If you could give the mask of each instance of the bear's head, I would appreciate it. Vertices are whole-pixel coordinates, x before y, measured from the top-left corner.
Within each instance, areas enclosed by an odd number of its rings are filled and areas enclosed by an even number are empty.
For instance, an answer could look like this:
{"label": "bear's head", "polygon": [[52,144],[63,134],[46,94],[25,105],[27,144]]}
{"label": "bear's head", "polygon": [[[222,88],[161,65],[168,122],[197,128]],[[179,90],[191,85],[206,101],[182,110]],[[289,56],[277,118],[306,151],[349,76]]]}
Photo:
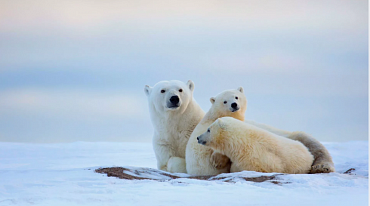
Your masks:
{"label": "bear's head", "polygon": [[210,125],[206,132],[197,137],[198,143],[203,145],[212,147],[216,146],[221,147],[219,146],[224,145],[224,138],[222,138],[226,135],[227,137],[227,130],[228,125],[227,122],[226,122],[221,119],[228,118],[233,118],[231,117],[223,117],[225,118],[220,118],[218,119]]}
{"label": "bear's head", "polygon": [[178,112],[183,113],[193,98],[194,84],[190,79],[186,84],[180,81],[174,80],[170,81],[163,81],[159,82],[152,87],[145,85],[144,91],[148,98],[149,106],[154,108],[157,112],[161,113],[168,112]]}
{"label": "bear's head", "polygon": [[[242,129],[244,123],[241,121],[231,117],[223,117],[218,119],[210,125],[206,132],[197,137],[198,143],[212,148],[217,151],[221,152],[230,147],[230,140],[234,138],[234,136],[239,136],[241,135],[246,131]],[[237,140],[236,144],[241,144]],[[238,147],[234,145],[233,148],[234,148]]]}
{"label": "bear's head", "polygon": [[243,88],[239,87],[238,89],[234,90],[227,90],[219,94],[215,97],[210,98],[210,102],[212,103],[212,107],[211,108],[213,117],[218,118],[228,116],[244,121],[244,117],[247,106],[247,101],[246,97],[243,92],[244,92]]}

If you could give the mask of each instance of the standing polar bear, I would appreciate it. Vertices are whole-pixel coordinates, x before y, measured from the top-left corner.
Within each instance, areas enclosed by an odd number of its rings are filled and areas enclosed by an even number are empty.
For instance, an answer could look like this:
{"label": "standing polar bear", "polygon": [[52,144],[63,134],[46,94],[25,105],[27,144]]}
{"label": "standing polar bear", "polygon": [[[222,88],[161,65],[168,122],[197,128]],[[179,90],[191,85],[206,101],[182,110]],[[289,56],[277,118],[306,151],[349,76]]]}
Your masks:
{"label": "standing polar bear", "polygon": [[153,146],[157,161],[157,169],[175,173],[186,173],[185,158],[185,149],[191,134],[196,126],[204,116],[204,112],[193,98],[194,84],[190,79],[186,84],[180,81],[172,80],[174,81],[163,81],[159,82],[152,87],[146,85],[144,90],[148,98],[149,108],[151,120],[154,128]]}
{"label": "standing polar bear", "polygon": [[231,172],[239,172],[244,170],[270,173],[274,172],[296,174],[306,174],[310,172],[313,161],[313,156],[302,143],[274,134],[250,124],[238,120],[231,117],[223,117],[212,123],[206,132],[200,135],[197,139],[199,144],[207,146],[220,153],[229,157],[232,163],[231,168]]}

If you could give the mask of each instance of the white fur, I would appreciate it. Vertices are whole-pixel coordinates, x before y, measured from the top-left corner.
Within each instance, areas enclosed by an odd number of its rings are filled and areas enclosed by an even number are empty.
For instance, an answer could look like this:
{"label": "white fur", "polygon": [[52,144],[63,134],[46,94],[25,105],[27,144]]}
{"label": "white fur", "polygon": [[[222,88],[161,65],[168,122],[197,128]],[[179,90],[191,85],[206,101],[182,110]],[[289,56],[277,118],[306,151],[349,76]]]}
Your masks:
{"label": "white fur", "polygon": [[251,120],[245,120],[244,122],[248,123],[249,124],[253,125],[260,128],[275,134],[280,135],[278,136],[289,137],[292,133],[293,132],[283,130],[276,128],[273,127],[265,124],[255,122]]}
{"label": "white fur", "polygon": [[[221,117],[227,116],[231,116],[239,119],[244,120],[244,114],[246,110],[247,101],[245,96],[242,92],[244,91],[241,87],[235,90],[228,90],[218,94],[214,99],[213,96],[210,100],[212,104],[211,108],[204,117],[201,121],[196,127],[190,137],[186,150],[186,167],[188,174],[193,175],[216,175],[222,173],[229,172],[230,168],[226,167],[222,169],[216,169],[212,164],[210,160],[211,156],[214,152],[211,148],[202,146],[198,143],[196,138],[201,134],[206,131],[209,126],[217,119]],[[237,103],[240,110],[232,112],[231,103]],[[223,103],[226,101],[226,104]]]}
{"label": "white fur", "polygon": [[[185,84],[179,81],[162,81],[151,87],[146,85],[144,90],[148,98],[151,119],[154,129],[153,146],[157,159],[157,165],[159,169],[171,172],[186,172],[186,167],[189,174],[198,175],[212,175],[230,171],[229,167],[217,170],[211,162],[209,156],[217,153],[210,149],[204,149],[197,144],[196,137],[204,132],[210,124],[218,118],[225,116],[231,116],[244,122],[244,113],[246,109],[246,99],[243,93],[243,88],[239,86],[238,90],[226,91],[220,94],[215,98],[211,98],[212,107],[205,118],[202,110],[193,98],[194,84],[191,80]],[[305,133],[301,132],[291,132],[282,130],[266,125],[247,120],[248,123],[270,132],[290,139],[299,141],[305,145],[314,156],[315,160],[312,169],[311,173],[331,172],[335,171],[334,165],[331,156],[323,145],[317,140]],[[233,93],[242,93],[242,98],[239,111],[234,113],[229,112],[231,102],[235,96]],[[166,102],[173,95],[179,95],[181,106],[176,109],[171,109],[166,107]],[[226,105],[221,104],[225,99],[230,103]],[[189,137],[194,130],[194,134],[188,143]],[[163,95],[160,91],[163,89],[167,90]],[[182,93],[178,92],[180,88],[184,89]],[[186,149],[186,161],[184,160],[185,154]],[[194,128],[199,123],[195,131]]]}
{"label": "white fur", "polygon": [[292,140],[296,140],[300,142],[305,146],[306,146],[311,153],[314,157],[314,161],[312,165],[311,173],[324,173],[335,172],[334,164],[331,156],[327,149],[317,140],[308,134],[304,132],[292,132],[283,130],[264,124],[259,123],[249,120],[245,120],[246,123],[253,125],[261,129]]}
{"label": "white fur", "polygon": [[280,136],[259,128],[255,126],[235,119],[230,117],[224,117],[215,121],[206,132],[199,136],[199,143],[210,147],[216,151],[229,157],[232,163],[231,172],[237,172],[245,170],[263,172],[273,172],[299,174],[309,173],[313,162],[313,156],[303,144],[297,141]]}
{"label": "white fur", "polygon": [[[144,90],[148,98],[149,109],[152,123],[154,129],[153,146],[157,161],[157,168],[165,171],[172,172],[186,173],[185,159],[185,150],[190,136],[195,127],[204,116],[204,112],[193,98],[194,84],[190,79],[186,84],[180,81],[173,80],[171,81],[163,81],[159,82],[152,87],[146,85]],[[169,100],[173,95],[177,95],[180,100],[180,106],[174,109],[168,107]],[[160,91],[162,90],[166,91],[163,93]],[[178,91],[182,88],[182,92]]]}

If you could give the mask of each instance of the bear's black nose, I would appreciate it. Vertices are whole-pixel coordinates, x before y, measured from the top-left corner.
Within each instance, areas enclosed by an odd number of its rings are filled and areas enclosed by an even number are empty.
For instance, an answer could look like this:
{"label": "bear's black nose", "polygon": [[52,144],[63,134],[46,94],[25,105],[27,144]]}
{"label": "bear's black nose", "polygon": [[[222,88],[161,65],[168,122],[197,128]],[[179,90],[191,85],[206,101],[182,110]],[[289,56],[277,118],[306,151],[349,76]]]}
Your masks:
{"label": "bear's black nose", "polygon": [[237,109],[237,105],[238,107],[237,102],[236,104],[235,102],[231,104],[231,107],[235,109]]}
{"label": "bear's black nose", "polygon": [[198,142],[199,141],[199,137],[197,137]]}
{"label": "bear's black nose", "polygon": [[179,102],[179,97],[177,96],[173,96],[170,98],[170,102],[173,104],[178,104]]}

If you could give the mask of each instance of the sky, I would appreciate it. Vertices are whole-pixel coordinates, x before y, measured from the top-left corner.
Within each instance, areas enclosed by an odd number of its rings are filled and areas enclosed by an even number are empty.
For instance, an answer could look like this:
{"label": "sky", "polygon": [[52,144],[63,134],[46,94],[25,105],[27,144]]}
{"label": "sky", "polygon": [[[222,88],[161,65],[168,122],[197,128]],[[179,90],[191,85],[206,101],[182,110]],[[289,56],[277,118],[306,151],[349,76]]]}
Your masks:
{"label": "sky", "polygon": [[45,0],[0,0],[0,141],[45,143],[87,141],[151,141],[153,130],[150,120],[147,99],[144,93],[144,85],[152,85],[163,80],[192,80],[195,84],[194,97],[205,112],[212,106],[208,99],[227,89],[243,86],[248,102],[246,118],[291,131],[304,131],[325,142],[336,142],[368,139],[368,1],[362,0],[290,1],[240,1],[236,0],[222,1],[190,1],[106,0],[67,0],[63,1]]}

